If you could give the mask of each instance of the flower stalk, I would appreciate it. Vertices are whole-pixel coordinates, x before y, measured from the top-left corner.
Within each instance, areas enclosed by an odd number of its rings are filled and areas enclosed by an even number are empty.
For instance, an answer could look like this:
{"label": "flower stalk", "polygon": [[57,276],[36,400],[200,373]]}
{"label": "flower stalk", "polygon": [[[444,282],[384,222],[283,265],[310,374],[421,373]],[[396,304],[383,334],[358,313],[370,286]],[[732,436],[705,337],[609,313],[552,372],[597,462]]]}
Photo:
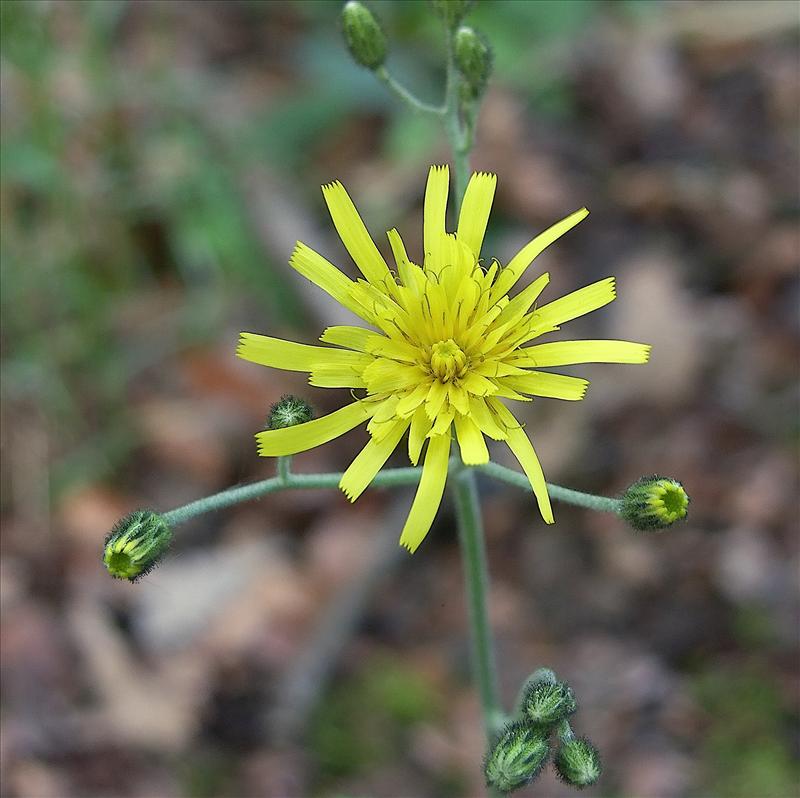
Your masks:
{"label": "flower stalk", "polygon": [[453,458],[452,483],[464,572],[471,634],[472,656],[472,666],[482,705],[486,735],[490,742],[503,726],[504,716],[499,704],[495,661],[487,603],[487,594],[489,582],[482,518],[474,472],[472,468],[461,464],[460,458]]}
{"label": "flower stalk", "polygon": [[[181,506],[163,514],[165,520],[172,528],[198,516],[258,498],[282,490],[338,488],[343,472],[329,472],[313,474],[298,474],[289,469],[290,457],[278,458],[278,475],[268,479],[234,487]],[[553,499],[561,502],[591,509],[599,509],[591,503],[609,503],[608,511],[619,513],[610,504],[617,505],[617,500],[571,490],[548,482],[547,491]],[[371,483],[372,487],[398,487],[418,484],[422,474],[422,467],[405,467],[380,470]],[[528,491],[532,490],[529,483],[519,472],[491,462],[491,469],[486,466],[466,467],[473,472],[478,472]]]}

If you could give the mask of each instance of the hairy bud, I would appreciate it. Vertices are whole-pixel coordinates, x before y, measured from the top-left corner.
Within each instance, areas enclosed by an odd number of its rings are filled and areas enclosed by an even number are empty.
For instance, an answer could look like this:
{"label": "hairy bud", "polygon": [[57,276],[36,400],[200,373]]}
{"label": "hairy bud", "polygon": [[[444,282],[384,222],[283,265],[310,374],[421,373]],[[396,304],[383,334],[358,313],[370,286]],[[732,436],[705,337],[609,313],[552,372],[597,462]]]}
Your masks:
{"label": "hairy bud", "polygon": [[454,53],[456,65],[463,78],[465,89],[471,99],[476,99],[483,93],[492,70],[493,57],[491,50],[483,37],[470,27],[461,26],[455,34],[454,47]]}
{"label": "hairy bud", "polygon": [[538,775],[549,754],[549,746],[547,735],[525,723],[516,722],[506,727],[485,761],[484,769],[487,785],[505,793],[509,793],[526,785]]}
{"label": "hairy bud", "polygon": [[474,0],[430,0],[432,6],[436,12],[443,20],[449,28],[455,28],[469,12],[474,4]]}
{"label": "hairy bud", "polygon": [[266,428],[271,430],[289,427],[309,421],[313,418],[313,411],[311,405],[302,398],[290,395],[285,395],[270,408]]}
{"label": "hairy bud", "polygon": [[648,477],[643,477],[631,485],[620,498],[620,515],[633,527],[638,530],[661,530],[686,517],[690,499],[681,483],[673,479],[656,475]]}
{"label": "hairy bud", "polygon": [[548,729],[554,726],[577,710],[577,704],[572,690],[566,683],[555,680],[543,679],[531,683],[526,692],[522,703],[522,711],[525,718],[532,724]]}
{"label": "hairy bud", "polygon": [[121,519],[106,538],[103,559],[105,567],[114,578],[126,579],[132,582],[151,571],[158,563],[171,542],[172,532],[162,516],[150,510],[137,510]]}
{"label": "hairy bud", "polygon": [[562,742],[555,758],[555,767],[561,779],[568,784],[575,787],[582,788],[594,784],[599,778],[602,772],[602,768],[599,755],[595,747],[586,738],[573,738]]}
{"label": "hairy bud", "polygon": [[342,27],[346,44],[351,55],[358,64],[373,70],[383,65],[387,52],[387,43],[385,35],[376,18],[368,8],[356,0],[350,0],[344,5],[341,15]]}

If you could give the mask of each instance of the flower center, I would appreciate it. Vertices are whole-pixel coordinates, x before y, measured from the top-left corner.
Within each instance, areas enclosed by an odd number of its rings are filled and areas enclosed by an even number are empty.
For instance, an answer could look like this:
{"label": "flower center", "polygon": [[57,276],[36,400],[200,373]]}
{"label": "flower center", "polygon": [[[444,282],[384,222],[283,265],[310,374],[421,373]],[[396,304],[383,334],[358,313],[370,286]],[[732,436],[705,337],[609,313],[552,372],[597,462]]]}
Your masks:
{"label": "flower center", "polygon": [[446,341],[440,341],[432,345],[431,352],[430,367],[432,374],[442,382],[448,382],[457,377],[462,377],[467,370],[467,357],[451,337]]}

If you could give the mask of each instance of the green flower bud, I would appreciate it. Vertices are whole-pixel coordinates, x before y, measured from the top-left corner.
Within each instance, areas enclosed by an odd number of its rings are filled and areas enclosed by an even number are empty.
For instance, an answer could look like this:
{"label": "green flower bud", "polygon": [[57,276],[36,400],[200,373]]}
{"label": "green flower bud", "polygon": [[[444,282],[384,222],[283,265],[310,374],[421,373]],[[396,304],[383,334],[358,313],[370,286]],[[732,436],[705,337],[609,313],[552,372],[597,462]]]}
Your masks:
{"label": "green flower bud", "polygon": [[454,53],[456,65],[463,78],[465,91],[471,99],[476,99],[483,93],[492,70],[492,64],[493,58],[491,50],[483,37],[467,26],[461,26],[455,34],[454,47]]}
{"label": "green flower bud", "polygon": [[431,0],[431,4],[436,12],[444,21],[449,28],[455,28],[470,10],[475,0]]}
{"label": "green flower bud", "polygon": [[650,477],[643,477],[631,485],[620,498],[621,505],[620,514],[631,526],[638,530],[661,530],[686,517],[690,499],[681,483],[673,479],[655,475]]}
{"label": "green flower bud", "polygon": [[158,563],[171,542],[172,532],[162,516],[150,510],[137,510],[121,519],[108,535],[105,541],[103,560],[105,567],[114,578],[125,579],[134,582],[152,570]]}
{"label": "green flower bud", "polygon": [[313,411],[311,405],[302,398],[290,395],[285,395],[270,408],[266,428],[271,430],[294,426],[309,421],[313,418]]}
{"label": "green flower bud", "polygon": [[555,766],[558,774],[563,781],[572,786],[582,788],[594,784],[599,778],[602,773],[602,768],[599,755],[595,747],[586,738],[573,738],[562,743],[555,757]]}
{"label": "green flower bud", "polygon": [[509,793],[526,785],[538,775],[549,754],[549,745],[547,736],[538,729],[525,723],[517,722],[507,726],[496,744],[487,757],[484,768],[487,785],[504,793]]}
{"label": "green flower bud", "polygon": [[534,725],[549,729],[576,711],[577,705],[572,689],[565,683],[560,681],[541,680],[534,682],[529,686],[522,703],[522,711],[525,718]]}
{"label": "green flower bud", "polygon": [[372,70],[378,69],[384,63],[387,52],[387,43],[385,35],[377,20],[368,8],[356,0],[350,0],[345,5],[341,13],[342,27],[346,44],[353,59],[359,64]]}

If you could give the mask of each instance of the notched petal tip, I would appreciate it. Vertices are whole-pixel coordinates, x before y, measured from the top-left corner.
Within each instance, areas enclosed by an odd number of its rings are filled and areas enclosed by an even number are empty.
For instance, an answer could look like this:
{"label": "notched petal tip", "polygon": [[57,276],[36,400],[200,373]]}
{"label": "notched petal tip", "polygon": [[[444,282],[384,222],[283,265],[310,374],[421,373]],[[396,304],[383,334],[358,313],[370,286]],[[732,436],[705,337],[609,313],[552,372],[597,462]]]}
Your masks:
{"label": "notched petal tip", "polygon": [[350,503],[354,503],[358,497],[354,492],[345,485],[343,483],[344,480],[341,480],[338,486],[347,499]]}
{"label": "notched petal tip", "polygon": [[326,194],[336,190],[345,190],[343,185],[340,180],[336,180],[323,184],[321,187],[323,194]]}

